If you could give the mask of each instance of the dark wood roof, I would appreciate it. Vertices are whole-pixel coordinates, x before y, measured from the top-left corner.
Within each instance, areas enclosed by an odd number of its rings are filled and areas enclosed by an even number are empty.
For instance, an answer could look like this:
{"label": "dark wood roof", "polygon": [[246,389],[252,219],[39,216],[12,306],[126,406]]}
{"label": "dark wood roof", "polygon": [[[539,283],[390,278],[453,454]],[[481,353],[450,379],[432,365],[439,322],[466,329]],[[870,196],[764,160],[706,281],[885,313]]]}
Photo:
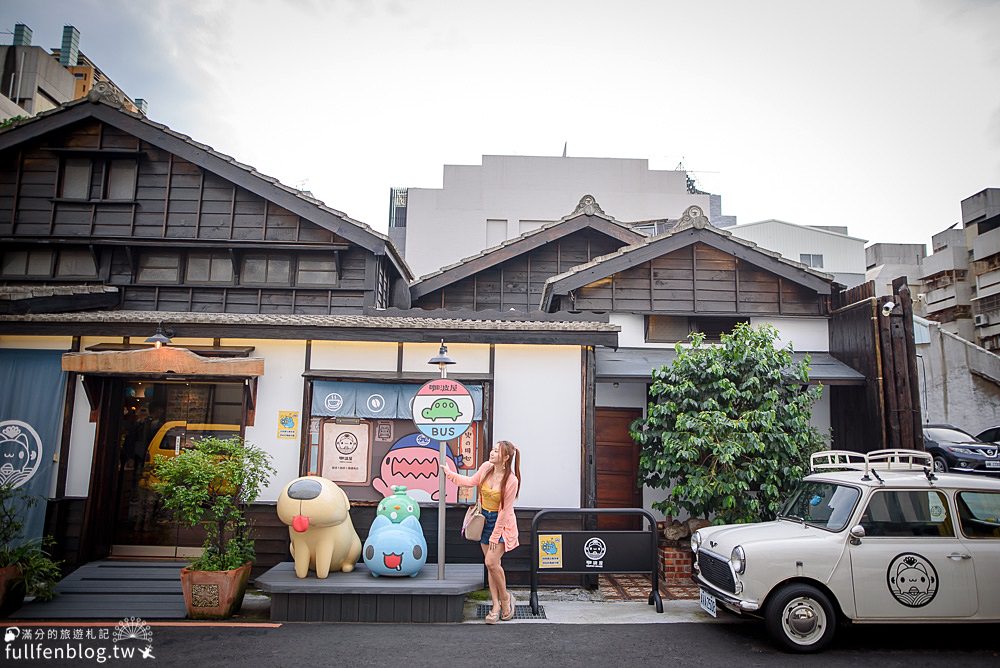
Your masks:
{"label": "dark wood roof", "polygon": [[542,311],[552,311],[554,304],[554,296],[567,293],[682,248],[699,243],[705,244],[809,289],[821,295],[828,295],[832,293],[833,276],[809,268],[803,264],[786,259],[779,254],[764,249],[751,242],[734,237],[732,233],[712,226],[702,214],[700,207],[689,207],[678,226],[669,232],[654,237],[644,238],[641,242],[600,257],[547,280],[542,292],[541,307]]}
{"label": "dark wood roof", "polygon": [[535,249],[555,240],[581,230],[589,228],[627,244],[635,244],[646,237],[618,221],[603,212],[592,196],[585,194],[572,214],[514,238],[420,278],[410,286],[411,298],[414,302],[422,296]]}
{"label": "dark wood roof", "polygon": [[0,333],[45,335],[148,336],[158,325],[173,331],[173,337],[249,338],[413,342],[438,341],[484,343],[516,343],[617,346],[619,326],[596,320],[574,320],[570,321],[468,318],[457,317],[439,318],[399,315],[329,315],[139,311],[118,310],[71,313],[0,315]]}
{"label": "dark wood roof", "polygon": [[0,153],[31,140],[86,119],[97,119],[178,156],[290,211],[378,255],[388,256],[400,275],[409,282],[414,275],[389,239],[363,223],[327,206],[322,202],[257,171],[252,167],[236,160],[144,116],[123,110],[99,99],[93,100],[83,98],[17,123],[0,133]]}

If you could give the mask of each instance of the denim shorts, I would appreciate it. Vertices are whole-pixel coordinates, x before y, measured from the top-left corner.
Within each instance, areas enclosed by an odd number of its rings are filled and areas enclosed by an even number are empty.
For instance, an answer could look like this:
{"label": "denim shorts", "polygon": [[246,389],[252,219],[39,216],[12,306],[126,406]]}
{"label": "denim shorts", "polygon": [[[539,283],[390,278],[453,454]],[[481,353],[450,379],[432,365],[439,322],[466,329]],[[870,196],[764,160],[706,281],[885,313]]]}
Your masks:
{"label": "denim shorts", "polygon": [[[498,511],[490,511],[483,509],[482,513],[485,520],[482,535],[480,541],[481,544],[488,545],[490,542],[490,537],[493,533],[498,516]],[[504,542],[503,537],[499,538],[499,542]]]}

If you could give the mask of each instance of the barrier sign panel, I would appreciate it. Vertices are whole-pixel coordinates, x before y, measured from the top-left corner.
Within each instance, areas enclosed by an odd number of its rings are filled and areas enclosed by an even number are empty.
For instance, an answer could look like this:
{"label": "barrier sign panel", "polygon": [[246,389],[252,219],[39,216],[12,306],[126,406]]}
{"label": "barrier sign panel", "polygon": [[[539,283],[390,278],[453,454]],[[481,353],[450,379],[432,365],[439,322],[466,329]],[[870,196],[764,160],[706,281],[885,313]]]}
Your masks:
{"label": "barrier sign panel", "polygon": [[[647,531],[564,531],[557,534],[539,536],[538,568],[555,572],[572,573],[607,572],[611,573],[648,572],[654,567],[651,543],[651,533]],[[558,538],[558,542],[545,539]]]}
{"label": "barrier sign panel", "polygon": [[427,437],[437,441],[448,441],[462,436],[470,427],[474,418],[474,404],[472,396],[468,389],[460,382],[446,378],[432,380],[421,386],[414,398],[412,406],[413,421],[418,430]]}

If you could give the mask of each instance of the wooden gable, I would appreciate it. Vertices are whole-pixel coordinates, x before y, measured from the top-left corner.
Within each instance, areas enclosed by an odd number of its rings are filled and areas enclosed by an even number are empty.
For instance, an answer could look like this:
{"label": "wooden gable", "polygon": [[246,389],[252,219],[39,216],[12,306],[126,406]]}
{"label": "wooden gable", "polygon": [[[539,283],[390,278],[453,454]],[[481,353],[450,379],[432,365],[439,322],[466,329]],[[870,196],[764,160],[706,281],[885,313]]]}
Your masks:
{"label": "wooden gable", "polygon": [[509,254],[508,259],[486,267],[470,275],[420,296],[414,302],[413,307],[425,309],[450,309],[480,311],[486,310],[532,312],[538,312],[543,286],[547,280],[574,266],[588,262],[594,258],[612,252],[624,246],[626,242],[588,227],[583,227],[567,235],[553,238],[538,246],[518,254]]}
{"label": "wooden gable", "polygon": [[559,303],[553,310],[603,311],[645,313],[745,315],[825,315],[827,311],[826,297],[809,288],[704,243],[694,243],[631,267],[625,268],[555,298]]}
{"label": "wooden gable", "polygon": [[[0,134],[0,236],[6,251],[30,255],[40,267],[46,260],[33,258],[48,251],[51,270],[18,277],[5,273],[0,282],[101,282],[118,287],[122,308],[140,310],[326,314],[363,312],[364,308],[390,306],[393,284],[410,280],[409,271],[384,237],[225,156],[148,121],[102,104],[82,102],[62,108]],[[173,264],[164,279],[142,277],[143,264],[157,253]],[[250,261],[257,267],[273,262],[288,280],[252,279],[245,269]],[[198,262],[217,262],[231,266],[204,280],[188,270],[194,256]],[[67,275],[59,269],[63,253],[95,269],[86,275]],[[91,262],[79,255],[89,251]]]}

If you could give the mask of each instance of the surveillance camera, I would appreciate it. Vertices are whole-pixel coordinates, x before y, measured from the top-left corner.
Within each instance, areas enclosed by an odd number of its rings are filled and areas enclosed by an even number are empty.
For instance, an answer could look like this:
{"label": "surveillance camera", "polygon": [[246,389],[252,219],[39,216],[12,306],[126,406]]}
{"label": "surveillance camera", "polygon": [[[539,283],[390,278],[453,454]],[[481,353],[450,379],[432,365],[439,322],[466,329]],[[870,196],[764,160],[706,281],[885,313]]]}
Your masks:
{"label": "surveillance camera", "polygon": [[882,316],[888,317],[891,313],[895,307],[895,302],[889,301],[883,305],[882,310]]}

